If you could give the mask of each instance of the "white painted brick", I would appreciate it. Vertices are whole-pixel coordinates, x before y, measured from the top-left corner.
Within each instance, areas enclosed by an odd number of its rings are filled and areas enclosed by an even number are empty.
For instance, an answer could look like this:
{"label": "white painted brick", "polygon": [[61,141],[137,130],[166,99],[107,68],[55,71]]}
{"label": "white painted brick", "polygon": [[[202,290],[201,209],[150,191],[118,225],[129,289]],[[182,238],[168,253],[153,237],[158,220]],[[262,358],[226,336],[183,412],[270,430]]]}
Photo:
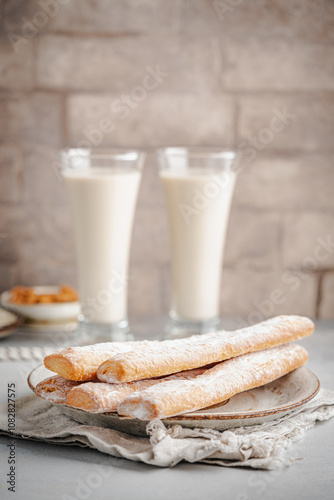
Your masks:
{"label": "white painted brick", "polygon": [[225,39],[221,42],[223,59],[222,81],[224,88],[232,90],[250,91],[255,90],[330,90],[334,90],[334,46],[329,44],[291,43],[291,41],[279,39],[269,40],[265,43],[257,38],[246,43],[240,41],[236,42],[230,39],[227,44]]}
{"label": "white painted brick", "polygon": [[139,318],[147,318],[147,319],[159,316],[161,313],[161,287],[159,269],[150,264],[146,267],[138,266],[131,266],[130,270],[129,293],[129,314],[130,318],[138,319]]}
{"label": "white painted brick", "polygon": [[323,212],[304,212],[299,214],[287,214],[284,219],[283,248],[283,252],[284,266],[289,267],[300,266],[308,270],[326,269],[334,267],[334,214]]}
{"label": "white painted brick", "polygon": [[[326,41],[333,40],[332,32],[334,9],[331,1],[316,0],[312,2],[301,0],[254,0],[250,2],[241,2],[233,8],[233,2],[221,1],[221,5],[227,7],[225,15],[218,15],[212,0],[112,0],[71,0],[57,10],[48,14],[45,26],[39,28],[38,33],[58,31],[68,33],[108,33],[113,34],[128,33],[159,32],[173,33],[180,31],[201,36],[216,32],[248,40],[256,35],[262,38],[276,36],[298,39]],[[21,34],[25,16],[30,21],[35,21],[34,17],[41,11],[40,0],[12,0],[4,4],[5,29]]]}
{"label": "white painted brick", "polygon": [[[224,7],[217,12],[214,1],[194,0],[126,0],[85,0],[69,0],[69,2],[52,12],[44,9],[47,14],[45,25],[37,29],[37,33],[58,31],[68,33],[103,33],[118,34],[129,33],[133,34],[146,32],[155,33],[174,33],[179,31],[199,36],[210,35],[214,32],[249,40],[255,36],[262,38],[275,36],[296,39],[329,42],[333,40],[332,32],[334,9],[331,1],[316,0],[312,2],[301,0],[254,0],[250,2],[241,2],[233,8],[233,2],[223,1],[219,3]],[[24,17],[34,23],[41,10],[40,0],[11,0],[4,5],[5,30],[21,34],[24,26]]]}
{"label": "white painted brick", "polygon": [[25,94],[18,93],[10,96],[0,95],[0,111],[2,118],[0,126],[0,132],[3,140],[15,140],[36,142],[59,146],[62,140],[61,125],[61,100],[59,96],[41,92]]}
{"label": "white painted brick", "polygon": [[259,152],[256,159],[252,162],[243,164],[238,176],[235,191],[234,202],[237,207],[250,207],[260,209],[272,209],[281,211],[294,210],[321,209],[332,210],[334,206],[333,192],[334,180],[334,154],[324,155],[314,154],[299,156],[284,156],[278,157]]}
{"label": "white painted brick", "polygon": [[[37,22],[34,18],[41,10],[47,13],[46,25],[42,27],[37,32],[54,31],[74,33],[116,33],[165,32],[173,33],[179,26],[179,17],[178,0],[130,0],[78,0],[70,0],[62,5],[54,0],[53,4],[54,8],[49,10],[46,6],[42,10],[43,0],[12,0],[5,5],[6,23],[6,28],[21,33],[23,24],[22,17],[26,17],[31,22]],[[44,5],[48,3],[44,0]]]}
{"label": "white painted brick", "polygon": [[[293,267],[307,264],[314,254],[320,236],[325,240],[333,226],[333,153],[334,103],[332,93],[323,91],[333,90],[333,32],[334,6],[332,2],[295,0],[258,0],[242,2],[220,19],[211,1],[110,0],[73,0],[59,9],[15,57],[6,35],[0,47],[0,86],[4,89],[0,101],[2,144],[0,148],[0,200],[2,204],[1,232],[10,234],[0,244],[1,286],[8,288],[17,280],[22,284],[75,282],[75,261],[71,222],[64,191],[49,167],[67,132],[67,142],[74,147],[106,117],[114,122],[115,131],[102,133],[102,142],[92,145],[153,148],[168,145],[230,145],[243,143],[269,125],[275,108],[296,114],[297,118],[261,150],[253,163],[245,165],[237,183],[227,241],[223,278],[223,314],[249,317],[251,312],[261,313],[256,304],[268,299],[275,287],[283,290],[285,301],[274,308],[274,313],[287,312],[314,315],[317,296],[317,277],[313,273],[291,276],[289,270],[277,271],[278,266]],[[155,156],[151,153],[144,173],[134,230],[131,266],[137,278],[130,292],[130,314],[143,318],[169,311],[170,261],[169,234]],[[169,72],[169,77],[122,120],[120,114],[110,111],[110,104],[140,85],[147,65],[156,65]],[[12,0],[4,3],[5,30],[21,34],[24,16],[33,21],[41,8],[39,0]],[[332,272],[324,276],[320,316],[332,317]],[[37,45],[37,72],[39,88],[47,87],[48,91],[32,92],[33,45]],[[67,98],[67,122],[63,131],[61,92],[76,91]],[[221,77],[229,92],[246,91],[247,95],[231,97],[221,94]],[[334,259],[332,254],[319,263],[319,269],[332,270]],[[240,118],[234,138],[234,102],[239,104]],[[284,225],[282,251],[279,244],[280,226]],[[26,205],[18,207],[8,205],[23,201]],[[60,90],[59,95],[49,93],[50,89]],[[303,93],[281,92],[301,89]],[[280,150],[279,158],[272,154]]]}
{"label": "white painted brick", "polygon": [[9,41],[4,36],[0,40],[0,88],[20,90],[29,90],[34,86],[33,75],[33,44],[29,43],[22,45],[19,51],[15,52]]}
{"label": "white painted brick", "polygon": [[159,169],[157,157],[156,153],[152,151],[148,151],[148,152],[143,170],[141,184],[138,199],[138,205],[151,207],[164,206],[164,201],[161,181],[159,177]]}
{"label": "white painted brick", "polygon": [[[334,100],[331,96],[327,98],[314,96],[311,98],[306,96],[294,97],[286,95],[278,96],[259,95],[240,98],[240,118],[238,126],[238,147],[242,148],[247,158],[268,150],[297,150],[312,151],[322,149],[332,151],[334,147],[332,132],[334,125]],[[288,115],[283,120],[278,117],[285,111]],[[249,145],[253,138],[257,139],[254,145]],[[245,152],[248,147],[252,148],[253,153]]]}
{"label": "white painted brick", "polygon": [[183,95],[151,94],[134,109],[129,110],[128,116],[124,118],[122,113],[111,111],[111,104],[121,96],[115,95],[100,95],[79,94],[68,96],[68,116],[67,121],[69,133],[69,141],[72,146],[76,146],[87,140],[86,134],[91,141],[91,131],[99,127],[101,120],[107,118],[114,123],[114,131],[104,134],[100,132],[97,136],[96,145],[111,146],[151,148],[162,146],[179,145],[218,145],[230,147],[233,140],[234,115],[233,100],[228,97]]}
{"label": "white painted brick", "polygon": [[60,172],[56,166],[60,164],[60,157],[59,150],[48,146],[32,144],[25,144],[23,149],[24,151],[24,172],[23,176],[24,190],[24,198],[26,202],[31,203],[46,205],[52,204],[61,207],[67,207],[67,198],[64,184]]}
{"label": "white painted brick", "polygon": [[19,147],[16,145],[8,143],[4,143],[0,145],[0,170],[1,174],[0,189],[0,198],[1,202],[19,202],[22,198],[22,184],[21,180],[22,172],[22,154]]}
{"label": "white painted brick", "polygon": [[75,255],[73,239],[72,223],[69,212],[68,207],[57,207],[49,205],[25,204],[25,216],[20,229],[20,234],[19,257],[21,268],[42,269],[47,269],[48,267],[65,268],[71,266],[74,268],[75,260]]}
{"label": "white painted brick", "polygon": [[[170,91],[177,92],[193,92],[210,93],[219,91],[220,86],[219,79],[219,43],[217,39],[209,38],[205,39],[163,36],[155,37],[151,36],[119,38],[91,37],[78,37],[45,35],[38,38],[37,53],[37,82],[40,87],[82,90],[105,90],[122,94],[135,91],[138,86],[145,85],[145,77],[148,82],[148,88],[156,87],[151,93]],[[161,78],[162,82],[154,80],[149,74],[147,67],[154,69],[159,67],[162,72],[169,74]]]}
{"label": "white painted brick", "polygon": [[[301,0],[258,0],[234,2],[227,0],[217,1],[190,0],[181,2],[181,30],[190,33],[196,32],[200,35],[220,32],[222,36],[235,37],[244,42],[245,46],[254,38],[261,38],[265,44],[268,38],[277,37],[291,39],[293,44],[297,40],[317,40],[323,42],[331,42],[333,38],[334,7],[332,2],[319,0],[308,2]],[[215,9],[215,5],[222,8]]]}
{"label": "white painted brick", "polygon": [[31,18],[37,9],[38,5],[38,0],[12,0],[4,3],[2,10],[4,18],[4,28],[8,31],[15,31],[17,34],[22,36],[21,29],[24,22],[24,17]]}
{"label": "white painted brick", "polygon": [[254,324],[266,318],[281,314],[298,314],[314,317],[317,292],[317,283],[316,276],[306,273],[295,275],[292,271],[270,272],[236,269],[225,269],[223,273],[222,288],[222,315],[242,318],[249,324]]}
{"label": "white painted brick", "polygon": [[148,267],[149,265],[162,264],[168,262],[170,249],[169,246],[169,231],[167,225],[167,218],[164,209],[156,209],[138,206],[135,217],[131,253],[131,262],[135,264]]}
{"label": "white painted brick", "polygon": [[15,264],[4,263],[0,262],[0,292],[6,291],[7,290],[11,288],[15,285],[17,284],[17,268]]}
{"label": "white painted brick", "polygon": [[44,262],[32,261],[28,265],[24,262],[21,263],[17,272],[17,283],[24,286],[47,286],[67,284],[77,288],[77,283],[75,269],[73,265],[68,266],[58,265],[52,262]]}
{"label": "white painted brick", "polygon": [[280,218],[279,214],[269,213],[263,213],[258,211],[242,210],[233,207],[231,211],[230,218],[226,240],[226,248],[224,260],[224,267],[238,266],[238,268],[269,269],[273,269],[279,267],[279,246],[280,224]]}
{"label": "white painted brick", "polygon": [[322,287],[322,299],[320,305],[319,315],[320,319],[334,319],[334,273],[333,272],[329,273],[326,273],[323,278]]}
{"label": "white painted brick", "polygon": [[20,259],[20,248],[22,244],[20,237],[22,225],[25,217],[23,206],[11,205],[1,205],[0,230],[0,262],[14,263]]}
{"label": "white painted brick", "polygon": [[162,283],[162,313],[166,316],[168,315],[171,305],[171,265],[170,260],[168,263],[162,266],[160,270]]}

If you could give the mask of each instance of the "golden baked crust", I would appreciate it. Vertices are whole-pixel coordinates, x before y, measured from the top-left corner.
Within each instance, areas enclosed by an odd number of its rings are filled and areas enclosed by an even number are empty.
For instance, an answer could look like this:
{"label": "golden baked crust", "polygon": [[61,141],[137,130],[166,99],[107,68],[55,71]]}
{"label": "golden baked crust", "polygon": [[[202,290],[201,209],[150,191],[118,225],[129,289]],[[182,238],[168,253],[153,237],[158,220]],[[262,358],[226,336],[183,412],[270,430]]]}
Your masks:
{"label": "golden baked crust", "polygon": [[119,353],[129,351],[133,349],[140,350],[148,348],[154,342],[144,341],[138,342],[135,341],[131,342],[114,342],[102,343],[89,346],[75,347],[70,347],[56,352],[47,356],[44,360],[44,365],[50,370],[62,376],[67,379],[77,381],[87,381],[95,379],[97,368],[107,359]]}
{"label": "golden baked crust", "polygon": [[218,364],[193,380],[180,380],[166,381],[158,386],[154,386],[138,393],[131,394],[118,405],[118,414],[144,420],[148,420],[156,418],[165,418],[197,410],[220,403],[236,394],[268,383],[303,365],[308,359],[307,351],[301,346],[294,344],[285,345],[243,355]]}
{"label": "golden baked crust", "polygon": [[79,347],[70,347],[56,352],[47,356],[44,360],[44,365],[50,370],[68,379],[78,381],[87,381],[95,379],[97,369],[103,362],[117,354],[132,351],[141,352],[148,349],[153,350],[160,349],[160,345],[164,345],[164,348],[196,343],[200,339],[202,343],[204,340],[212,338],[215,334],[209,333],[204,335],[193,336],[189,338],[171,341],[166,341],[160,342],[156,340],[152,341],[111,342]]}
{"label": "golden baked crust", "polygon": [[66,396],[69,391],[80,384],[82,382],[77,382],[69,380],[57,375],[50,377],[37,384],[35,389],[35,393],[40,397],[50,402],[60,404],[66,404]]}
{"label": "golden baked crust", "polygon": [[172,342],[161,342],[159,346],[153,350],[148,348],[145,352],[129,352],[116,355],[102,364],[97,371],[97,376],[99,380],[110,383],[126,382],[167,375],[178,372],[192,369],[212,363],[217,363],[247,353],[265,349],[290,342],[312,334],[314,330],[314,324],[308,317],[292,316],[279,316],[250,327],[232,332],[219,332],[206,338],[199,336],[193,341],[176,344]]}
{"label": "golden baked crust", "polygon": [[186,379],[190,380],[205,372],[205,368],[198,369],[180,373],[159,379],[152,379],[126,383],[118,384],[95,383],[89,382],[83,383],[69,391],[66,398],[66,403],[71,406],[95,413],[108,412],[116,411],[118,404],[122,401],[129,395],[135,392],[141,391],[158,384],[160,384],[168,380]]}

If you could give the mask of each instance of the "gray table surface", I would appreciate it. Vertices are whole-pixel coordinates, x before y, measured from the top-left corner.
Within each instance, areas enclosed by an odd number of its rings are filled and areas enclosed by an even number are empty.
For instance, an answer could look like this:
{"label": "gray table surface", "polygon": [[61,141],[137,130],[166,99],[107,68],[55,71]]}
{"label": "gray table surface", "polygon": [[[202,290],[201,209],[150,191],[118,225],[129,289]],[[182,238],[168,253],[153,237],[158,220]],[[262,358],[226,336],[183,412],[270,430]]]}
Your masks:
{"label": "gray table surface", "polygon": [[[184,500],[206,498],[243,500],[260,499],[334,499],[334,420],[317,424],[288,454],[297,457],[302,457],[292,467],[277,471],[262,471],[239,468],[224,468],[212,465],[182,463],[171,469],[163,469],[108,456],[94,450],[45,444],[23,440],[16,440],[17,474],[16,493],[8,492],[6,482],[9,437],[0,436],[0,498],[33,499],[47,500],[52,499],[70,500],[77,499],[137,499],[154,500],[175,498]],[[316,373],[323,387],[334,389],[334,322],[317,322],[316,331],[313,336],[300,342],[309,350],[310,356],[308,367]],[[16,381],[17,398],[29,394],[29,389],[25,380],[26,374],[38,363],[34,361],[22,362],[0,362],[0,403],[5,402],[7,397],[7,383]],[[35,334],[22,331],[0,341],[0,346],[11,345],[43,345],[45,338],[41,333]],[[138,324],[133,328],[136,339],[158,337],[163,319],[150,324]],[[226,328],[233,327],[233,320],[225,320]]]}

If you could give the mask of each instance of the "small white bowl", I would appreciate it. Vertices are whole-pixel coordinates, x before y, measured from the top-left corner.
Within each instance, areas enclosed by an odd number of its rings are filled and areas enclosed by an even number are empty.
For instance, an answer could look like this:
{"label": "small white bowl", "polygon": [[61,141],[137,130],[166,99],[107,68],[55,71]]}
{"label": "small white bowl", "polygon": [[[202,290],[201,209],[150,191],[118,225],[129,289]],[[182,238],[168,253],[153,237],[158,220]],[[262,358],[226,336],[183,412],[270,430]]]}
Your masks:
{"label": "small white bowl", "polygon": [[[75,318],[78,316],[80,309],[80,305],[78,301],[72,302],[49,303],[29,304],[24,305],[11,303],[10,300],[11,291],[6,291],[1,294],[0,301],[2,306],[7,309],[16,312],[25,317],[36,321],[61,321]],[[60,287],[56,286],[37,286],[33,288],[36,294],[55,294],[60,291]]]}

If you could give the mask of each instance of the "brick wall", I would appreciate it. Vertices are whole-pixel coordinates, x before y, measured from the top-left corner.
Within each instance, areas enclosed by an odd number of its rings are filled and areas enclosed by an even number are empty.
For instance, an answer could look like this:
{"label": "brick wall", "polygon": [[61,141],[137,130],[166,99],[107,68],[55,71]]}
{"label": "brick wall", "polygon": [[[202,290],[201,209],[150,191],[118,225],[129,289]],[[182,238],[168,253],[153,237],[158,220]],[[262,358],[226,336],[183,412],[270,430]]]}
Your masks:
{"label": "brick wall", "polygon": [[[157,316],[167,312],[169,304],[169,242],[162,194],[152,148],[167,145],[216,145],[242,148],[245,160],[237,182],[228,234],[222,288],[222,311],[224,315],[242,317],[251,322],[281,312],[306,314],[314,317],[334,318],[334,198],[334,2],[330,0],[187,0],[5,0],[1,2],[0,87],[0,288],[5,289],[15,284],[76,283],[71,224],[64,189],[51,165],[61,146],[77,146],[87,140],[102,146],[137,146],[151,150],[146,164],[135,223],[131,264],[130,312],[137,317]],[[158,66],[163,73],[154,89],[141,91],[145,76]],[[127,95],[133,96],[122,116],[110,107]],[[115,124],[112,132],[105,124]]]}

